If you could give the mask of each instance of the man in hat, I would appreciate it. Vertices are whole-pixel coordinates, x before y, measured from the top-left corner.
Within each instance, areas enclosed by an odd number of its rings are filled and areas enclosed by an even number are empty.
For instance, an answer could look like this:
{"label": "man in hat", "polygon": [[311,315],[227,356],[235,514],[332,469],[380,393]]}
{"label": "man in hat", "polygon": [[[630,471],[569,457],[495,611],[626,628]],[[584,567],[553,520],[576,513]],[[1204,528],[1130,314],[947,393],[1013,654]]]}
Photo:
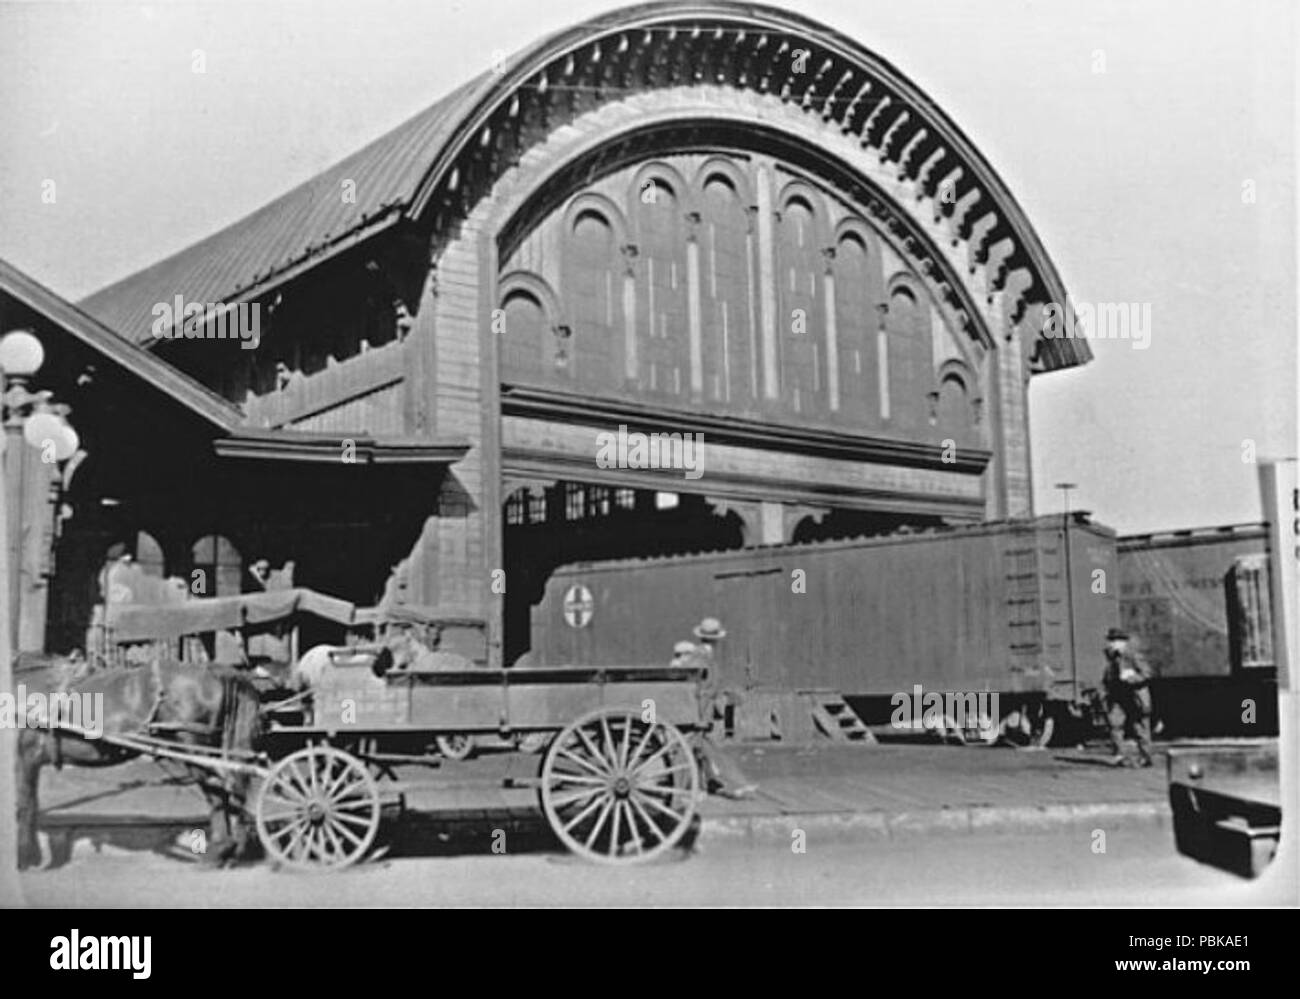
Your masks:
{"label": "man in hat", "polygon": [[1124,754],[1123,743],[1126,732],[1131,732],[1137,741],[1139,766],[1146,767],[1152,766],[1150,725],[1151,705],[1149,686],[1151,671],[1145,660],[1130,644],[1128,634],[1120,628],[1110,628],[1106,635],[1106,667],[1103,675],[1102,686],[1111,734],[1113,761],[1115,765],[1132,765]]}
{"label": "man in hat", "polygon": [[724,717],[729,695],[721,690],[716,673],[715,648],[717,643],[727,635],[717,618],[706,617],[692,630],[698,642],[680,641],[674,645],[672,666],[703,668],[707,671],[701,690],[701,710],[704,730],[696,747],[708,792],[735,799],[751,798],[757,789],[734,762],[713,743],[710,733],[716,719]]}

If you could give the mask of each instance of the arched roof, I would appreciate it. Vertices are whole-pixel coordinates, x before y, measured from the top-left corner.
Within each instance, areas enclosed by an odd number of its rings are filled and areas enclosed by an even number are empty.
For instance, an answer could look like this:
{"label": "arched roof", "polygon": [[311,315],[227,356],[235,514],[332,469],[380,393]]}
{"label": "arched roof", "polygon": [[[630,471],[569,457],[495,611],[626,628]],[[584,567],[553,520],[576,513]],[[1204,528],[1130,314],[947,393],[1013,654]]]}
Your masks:
{"label": "arched roof", "polygon": [[[559,101],[570,114],[615,97],[632,85],[642,90],[695,83],[727,84],[771,94],[800,107],[851,136],[934,201],[941,184],[951,185],[953,197],[942,199],[955,236],[970,242],[975,263],[994,261],[994,287],[1003,287],[1009,272],[1019,273],[1018,288],[1040,302],[1066,302],[1065,288],[1035,230],[996,172],[955,123],[894,66],[852,39],[800,15],[768,6],[715,2],[652,2],[603,14],[545,38],[508,60],[503,71],[489,70],[356,153],[240,221],[157,264],[87,297],[82,306],[133,340],[148,340],[152,305],[181,293],[191,301],[230,302],[256,297],[318,263],[402,221],[429,226],[441,207],[455,206],[462,166],[502,143],[500,125],[518,114],[520,102]],[[1086,362],[1091,356],[1084,339],[1037,340],[1034,368],[1045,370]],[[355,182],[355,203],[345,202],[340,193],[346,180]]]}

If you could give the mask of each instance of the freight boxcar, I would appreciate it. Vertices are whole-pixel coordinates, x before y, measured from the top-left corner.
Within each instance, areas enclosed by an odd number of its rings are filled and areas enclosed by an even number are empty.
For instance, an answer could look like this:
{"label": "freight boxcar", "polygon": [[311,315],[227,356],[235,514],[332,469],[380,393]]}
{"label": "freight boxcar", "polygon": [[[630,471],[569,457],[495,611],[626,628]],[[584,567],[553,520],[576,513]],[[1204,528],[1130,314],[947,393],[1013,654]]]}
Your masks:
{"label": "freight boxcar", "polygon": [[779,704],[781,695],[842,695],[868,723],[890,722],[898,694],[996,692],[1000,716],[1030,719],[1040,734],[1058,709],[1078,702],[1082,688],[1097,685],[1103,670],[1103,635],[1119,622],[1115,533],[1080,514],[821,543],[772,546],[676,557],[573,564],[555,571],[533,611],[531,665],[648,664],[668,662],[674,642],[691,637],[693,626],[706,616],[719,618],[728,634],[718,648],[715,678],[743,704]]}
{"label": "freight boxcar", "polygon": [[1140,645],[1155,671],[1151,694],[1157,725],[1164,736],[1255,736],[1276,734],[1276,673],[1269,634],[1270,607],[1266,527],[1259,523],[1125,536],[1118,540],[1121,621]]}

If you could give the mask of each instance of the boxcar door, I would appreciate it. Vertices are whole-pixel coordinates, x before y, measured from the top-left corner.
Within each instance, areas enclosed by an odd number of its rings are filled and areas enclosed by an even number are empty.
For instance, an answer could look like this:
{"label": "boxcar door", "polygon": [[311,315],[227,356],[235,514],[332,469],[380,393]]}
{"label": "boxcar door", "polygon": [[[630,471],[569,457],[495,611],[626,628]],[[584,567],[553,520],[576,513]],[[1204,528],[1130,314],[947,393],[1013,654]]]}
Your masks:
{"label": "boxcar door", "polygon": [[716,608],[706,612],[720,619],[728,634],[717,650],[721,676],[726,686],[745,688],[782,685],[787,682],[785,656],[789,623],[789,595],[788,574],[778,565],[727,565],[715,568],[713,584]]}

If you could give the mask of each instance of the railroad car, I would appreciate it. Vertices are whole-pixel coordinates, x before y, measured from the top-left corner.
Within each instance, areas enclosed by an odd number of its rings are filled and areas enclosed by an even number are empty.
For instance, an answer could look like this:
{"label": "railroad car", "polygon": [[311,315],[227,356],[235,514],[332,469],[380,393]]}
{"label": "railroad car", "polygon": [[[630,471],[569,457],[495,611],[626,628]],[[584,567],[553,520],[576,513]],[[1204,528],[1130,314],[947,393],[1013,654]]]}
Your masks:
{"label": "railroad car", "polygon": [[1097,685],[1103,671],[1104,632],[1119,623],[1116,534],[1080,513],[914,533],[651,559],[577,563],[555,571],[532,613],[532,648],[521,665],[645,664],[668,661],[676,641],[689,638],[703,616],[719,618],[728,635],[718,646],[714,680],[726,691],[737,692],[746,735],[788,734],[801,712],[790,696],[811,700],[816,722],[819,699],[843,697],[867,726],[890,723],[898,694],[911,698],[918,684],[925,693],[996,693],[1001,722],[1013,718],[1036,738],[1048,738],[1060,713],[1079,702],[1084,688]]}
{"label": "railroad car", "polygon": [[1269,636],[1270,605],[1266,526],[1261,524],[1241,524],[1119,537],[1120,617],[1153,666],[1152,698],[1157,726],[1165,736],[1276,735],[1276,672]]}

